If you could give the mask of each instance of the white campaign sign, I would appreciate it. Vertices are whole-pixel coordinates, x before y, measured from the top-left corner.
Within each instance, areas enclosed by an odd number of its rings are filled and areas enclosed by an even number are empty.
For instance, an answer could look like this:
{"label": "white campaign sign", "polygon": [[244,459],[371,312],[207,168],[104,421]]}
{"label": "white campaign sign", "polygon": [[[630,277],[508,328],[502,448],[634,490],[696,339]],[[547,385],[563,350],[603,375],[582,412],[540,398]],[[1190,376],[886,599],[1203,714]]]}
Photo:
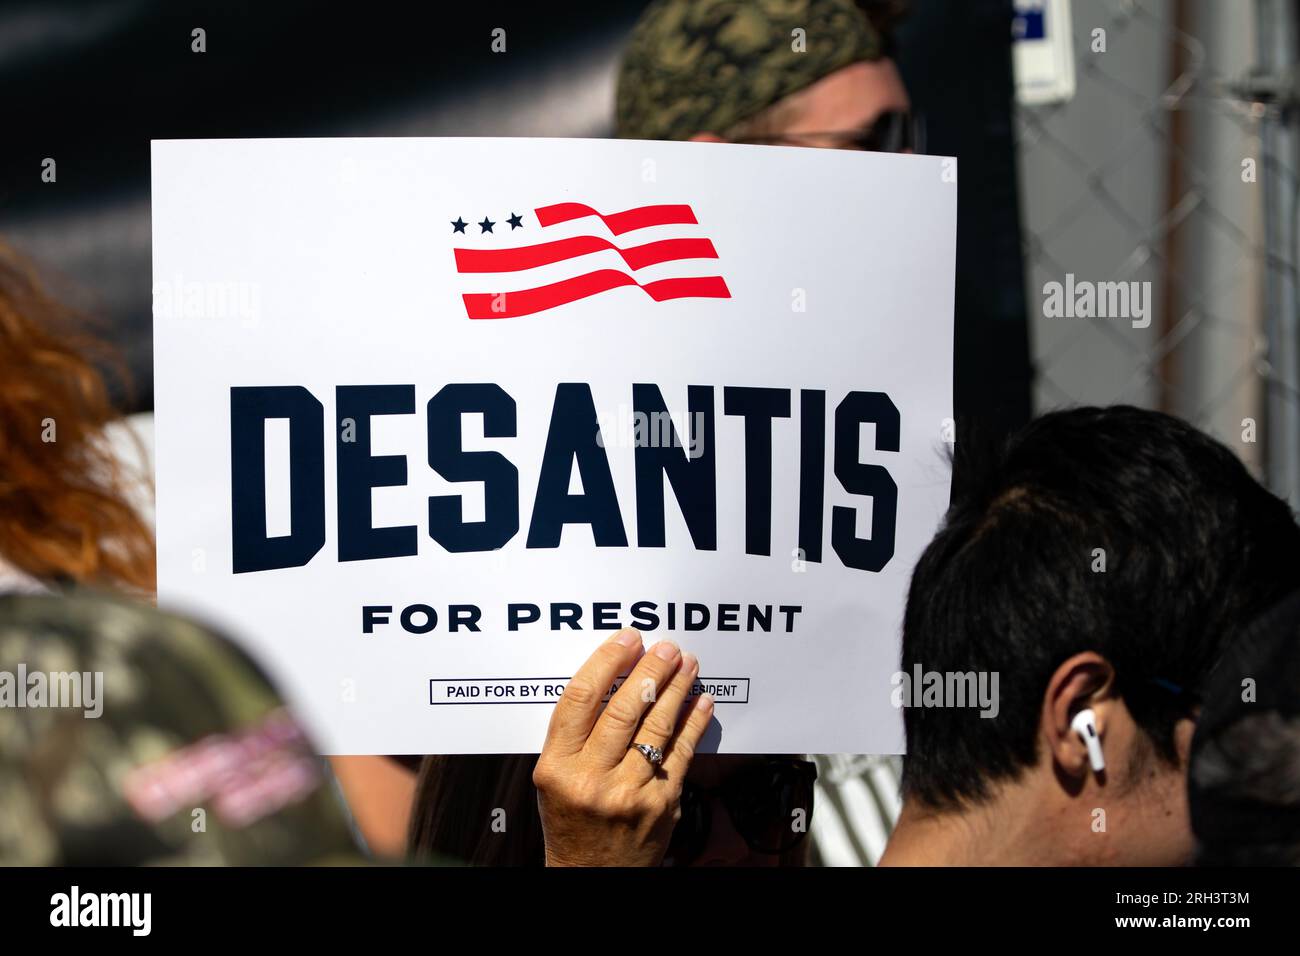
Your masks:
{"label": "white campaign sign", "polygon": [[948,501],[956,193],[954,160],[767,146],[545,139],[318,139],[154,142],[152,157],[159,603],[225,625],[260,657],[329,753],[536,752],[563,682],[618,625],[639,625],[648,642],[670,638],[701,658],[700,687],[718,700],[708,746],[724,752],[900,752],[902,718],[891,702],[906,584]]}

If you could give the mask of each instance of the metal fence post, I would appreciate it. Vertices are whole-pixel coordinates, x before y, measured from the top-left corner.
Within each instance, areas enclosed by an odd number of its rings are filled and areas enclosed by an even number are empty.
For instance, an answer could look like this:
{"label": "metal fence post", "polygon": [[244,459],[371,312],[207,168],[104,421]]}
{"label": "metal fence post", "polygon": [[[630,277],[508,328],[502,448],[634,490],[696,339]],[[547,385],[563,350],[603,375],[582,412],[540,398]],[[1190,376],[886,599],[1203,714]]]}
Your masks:
{"label": "metal fence post", "polygon": [[1294,82],[1296,63],[1296,26],[1294,4],[1281,0],[1257,0],[1258,84],[1278,90],[1277,98],[1264,110],[1260,125],[1261,151],[1259,173],[1264,193],[1264,224],[1266,253],[1265,288],[1266,327],[1268,340],[1267,411],[1268,419],[1267,470],[1270,489],[1288,500],[1293,509],[1300,509],[1300,315],[1297,311],[1296,265],[1297,219],[1297,123],[1300,119]]}

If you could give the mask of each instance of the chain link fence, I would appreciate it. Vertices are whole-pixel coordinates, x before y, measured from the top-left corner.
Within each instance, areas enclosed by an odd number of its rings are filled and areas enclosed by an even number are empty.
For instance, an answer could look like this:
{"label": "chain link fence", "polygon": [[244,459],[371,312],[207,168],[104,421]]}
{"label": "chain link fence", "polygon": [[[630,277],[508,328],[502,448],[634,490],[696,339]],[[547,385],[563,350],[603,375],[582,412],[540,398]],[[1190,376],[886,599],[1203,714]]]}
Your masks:
{"label": "chain link fence", "polygon": [[[1291,104],[1295,53],[1294,7],[1283,0],[1223,3],[1215,0],[1078,0],[1071,6],[1077,92],[1068,102],[1018,108],[1024,238],[1037,412],[1072,404],[1130,403],[1177,413],[1229,445],[1271,489],[1300,509],[1300,407],[1295,270],[1297,116]],[[1102,283],[1124,283],[1129,300],[1125,314],[1100,316]],[[1098,290],[1093,306],[1073,309],[1070,296],[1090,284]]]}

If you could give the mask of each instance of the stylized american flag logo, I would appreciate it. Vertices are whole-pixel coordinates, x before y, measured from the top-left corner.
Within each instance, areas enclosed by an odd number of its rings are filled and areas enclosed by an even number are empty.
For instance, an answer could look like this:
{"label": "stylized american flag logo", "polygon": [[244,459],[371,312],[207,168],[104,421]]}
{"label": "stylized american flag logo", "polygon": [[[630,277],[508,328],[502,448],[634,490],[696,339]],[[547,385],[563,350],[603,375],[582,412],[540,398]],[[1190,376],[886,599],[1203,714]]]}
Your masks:
{"label": "stylized american flag logo", "polygon": [[[529,288],[523,275],[512,280],[513,289],[493,292],[469,292],[462,295],[469,319],[500,319],[531,315],[616,288],[630,286],[640,288],[656,302],[682,298],[730,298],[730,291],[721,275],[664,278],[643,283],[633,274],[647,267],[680,260],[719,258],[711,240],[701,237],[664,238],[640,244],[622,245],[602,235],[583,234],[506,248],[454,248],[457,271],[463,275],[500,277],[569,261],[578,274]],[[581,219],[598,220],[613,238],[656,226],[699,224],[689,204],[649,205],[606,214],[582,203],[568,202],[533,209],[538,226],[545,228]],[[627,269],[607,268],[580,272],[582,256],[606,250],[618,253]],[[487,217],[477,225],[481,236],[492,232],[498,224]],[[453,234],[469,235],[462,217],[452,221]],[[512,213],[507,221],[512,231],[524,227],[523,217]]]}

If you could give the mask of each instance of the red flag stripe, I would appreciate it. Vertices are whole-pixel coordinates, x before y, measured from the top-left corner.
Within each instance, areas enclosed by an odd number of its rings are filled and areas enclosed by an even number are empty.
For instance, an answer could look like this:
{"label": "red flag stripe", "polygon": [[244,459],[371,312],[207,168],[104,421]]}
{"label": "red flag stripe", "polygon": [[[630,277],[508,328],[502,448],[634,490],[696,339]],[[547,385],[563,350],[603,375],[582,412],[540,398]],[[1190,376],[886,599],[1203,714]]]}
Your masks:
{"label": "red flag stripe", "polygon": [[598,217],[615,236],[635,230],[652,226],[675,224],[698,224],[690,205],[661,204],[639,207],[606,215],[599,212],[587,205],[579,203],[561,203],[534,209],[535,214],[543,227],[590,216]]}
{"label": "red flag stripe", "polygon": [[[619,287],[634,286],[640,288],[658,302],[685,297],[731,298],[729,290],[721,276],[713,276],[663,279],[641,284],[629,274],[607,268],[536,288],[503,293],[466,293],[463,297],[468,317],[472,319],[500,319],[532,314]],[[499,298],[501,307],[494,310],[493,305]]]}
{"label": "red flag stripe", "polygon": [[698,258],[717,258],[716,250],[708,239],[696,238],[662,240],[622,249],[609,240],[593,236],[578,236],[565,239],[508,249],[454,249],[455,259],[459,273],[487,273],[519,271],[555,263],[579,256],[606,250],[616,251],[633,271],[652,265],[675,260]]}

